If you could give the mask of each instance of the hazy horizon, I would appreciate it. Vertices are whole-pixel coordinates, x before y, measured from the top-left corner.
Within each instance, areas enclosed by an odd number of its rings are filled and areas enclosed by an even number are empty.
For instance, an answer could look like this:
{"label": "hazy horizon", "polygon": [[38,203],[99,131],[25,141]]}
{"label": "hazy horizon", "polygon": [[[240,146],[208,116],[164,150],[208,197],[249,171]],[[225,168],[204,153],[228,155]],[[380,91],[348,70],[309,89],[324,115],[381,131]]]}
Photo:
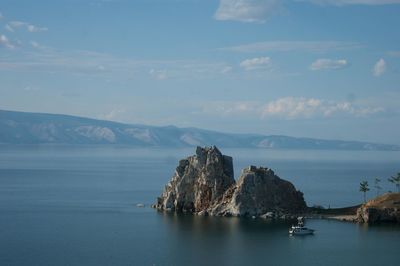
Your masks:
{"label": "hazy horizon", "polygon": [[400,124],[400,92],[398,87],[400,64],[400,36],[396,35],[394,27],[400,24],[400,1],[354,0],[338,1],[306,0],[280,1],[276,0],[154,1],[99,0],[79,1],[3,1],[0,5],[0,67],[1,87],[0,109],[31,112],[64,114],[134,124],[161,126],[193,127],[223,132],[364,141],[399,144]]}

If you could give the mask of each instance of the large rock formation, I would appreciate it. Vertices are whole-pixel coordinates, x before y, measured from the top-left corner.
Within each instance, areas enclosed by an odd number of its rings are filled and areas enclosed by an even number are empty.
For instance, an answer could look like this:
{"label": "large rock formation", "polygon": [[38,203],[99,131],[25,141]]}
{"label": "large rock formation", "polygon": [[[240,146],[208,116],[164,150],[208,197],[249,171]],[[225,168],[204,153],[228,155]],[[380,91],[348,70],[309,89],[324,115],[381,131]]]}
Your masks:
{"label": "large rock formation", "polygon": [[218,201],[223,195],[228,188],[235,184],[232,160],[231,157],[223,155],[216,147],[206,148],[197,147],[196,154],[180,161],[171,180],[166,186],[162,196],[158,199],[157,208],[163,210],[182,211],[199,212],[207,209]]}
{"label": "large rock formation", "polygon": [[238,182],[236,184],[233,175],[232,157],[224,156],[216,147],[206,148],[197,147],[196,155],[180,161],[178,166],[172,179],[167,185],[161,197],[159,197],[155,207],[160,210],[179,211],[187,211],[200,214],[206,214],[218,216],[261,216],[266,213],[287,214],[292,214],[299,213],[305,210],[306,206],[302,193],[296,190],[290,182],[283,180],[276,176],[272,170],[267,168],[251,166],[243,170]]}
{"label": "large rock formation", "polygon": [[371,224],[383,222],[387,222],[400,223],[400,193],[387,193],[385,194],[367,202],[367,203],[362,205],[357,211],[357,221],[361,223],[367,223]]}

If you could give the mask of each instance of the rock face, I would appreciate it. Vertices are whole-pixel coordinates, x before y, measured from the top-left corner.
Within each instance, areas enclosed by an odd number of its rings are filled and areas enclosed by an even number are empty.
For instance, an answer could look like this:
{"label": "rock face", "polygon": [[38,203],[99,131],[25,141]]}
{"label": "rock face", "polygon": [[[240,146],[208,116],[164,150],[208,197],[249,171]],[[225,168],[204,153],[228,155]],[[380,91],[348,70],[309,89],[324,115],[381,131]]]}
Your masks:
{"label": "rock face", "polygon": [[206,148],[197,147],[196,151],[196,155],[192,156],[180,161],[174,175],[171,180],[166,186],[162,196],[158,199],[157,208],[163,210],[180,211],[199,212],[207,209],[221,198],[228,188],[235,184],[232,160],[231,157],[223,155],[216,147]]}
{"label": "rock face", "polygon": [[367,203],[361,206],[357,211],[357,221],[361,223],[367,223],[371,224],[385,222],[400,223],[400,193],[387,193],[385,194],[367,202]]}
{"label": "rock face", "polygon": [[237,183],[234,180],[233,174],[232,157],[224,156],[216,147],[206,148],[197,147],[196,155],[180,161],[172,180],[168,183],[161,197],[159,197],[155,207],[160,210],[181,211],[187,211],[203,215],[226,216],[262,216],[268,213],[289,214],[301,213],[306,207],[302,193],[296,190],[290,182],[283,180],[276,176],[272,170],[267,168],[251,166],[244,169]]}
{"label": "rock face", "polygon": [[300,212],[306,208],[302,193],[296,190],[293,184],[276,176],[271,169],[260,167],[251,166],[244,169],[234,189],[226,193],[225,197],[231,200],[219,203],[216,207],[211,210],[211,214],[218,215],[249,216],[260,216],[269,212],[278,213],[296,213]]}

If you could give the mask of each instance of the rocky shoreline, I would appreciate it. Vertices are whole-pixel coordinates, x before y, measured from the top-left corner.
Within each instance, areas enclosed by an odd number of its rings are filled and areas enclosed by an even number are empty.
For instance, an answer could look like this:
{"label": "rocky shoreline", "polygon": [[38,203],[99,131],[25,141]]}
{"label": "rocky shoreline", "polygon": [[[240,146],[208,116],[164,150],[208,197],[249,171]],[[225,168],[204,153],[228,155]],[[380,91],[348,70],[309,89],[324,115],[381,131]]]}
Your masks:
{"label": "rocky shoreline", "polygon": [[400,223],[400,193],[386,193],[376,198],[371,200],[364,204],[358,209],[356,214],[358,222],[363,223],[373,224],[380,223]]}
{"label": "rocky shoreline", "polygon": [[303,215],[308,218],[329,219],[362,223],[368,223],[391,222],[400,223],[400,193],[392,193],[386,194],[363,205],[332,209],[324,209],[307,207],[303,197],[303,193],[297,190],[293,184],[275,175],[274,171],[268,168],[252,166],[243,169],[237,183],[234,177],[232,157],[223,155],[216,146],[212,147],[197,147],[196,154],[180,161],[170,181],[165,187],[161,196],[157,198],[157,203],[151,206],[159,211],[176,212],[185,212],[203,216],[229,216],[258,218],[276,220],[291,220]]}

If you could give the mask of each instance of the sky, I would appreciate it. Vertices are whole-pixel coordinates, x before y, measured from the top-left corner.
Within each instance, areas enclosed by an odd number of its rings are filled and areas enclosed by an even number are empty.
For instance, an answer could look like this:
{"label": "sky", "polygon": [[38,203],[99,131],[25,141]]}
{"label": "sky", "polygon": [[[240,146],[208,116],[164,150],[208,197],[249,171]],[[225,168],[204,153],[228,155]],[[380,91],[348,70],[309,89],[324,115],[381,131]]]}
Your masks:
{"label": "sky", "polygon": [[356,140],[400,144],[400,23],[400,0],[143,0],[60,0],[44,1],[0,0],[0,109],[20,111],[68,114],[135,124],[160,125],[175,125],[181,127],[195,127],[226,132],[271,134],[331,139]]}

